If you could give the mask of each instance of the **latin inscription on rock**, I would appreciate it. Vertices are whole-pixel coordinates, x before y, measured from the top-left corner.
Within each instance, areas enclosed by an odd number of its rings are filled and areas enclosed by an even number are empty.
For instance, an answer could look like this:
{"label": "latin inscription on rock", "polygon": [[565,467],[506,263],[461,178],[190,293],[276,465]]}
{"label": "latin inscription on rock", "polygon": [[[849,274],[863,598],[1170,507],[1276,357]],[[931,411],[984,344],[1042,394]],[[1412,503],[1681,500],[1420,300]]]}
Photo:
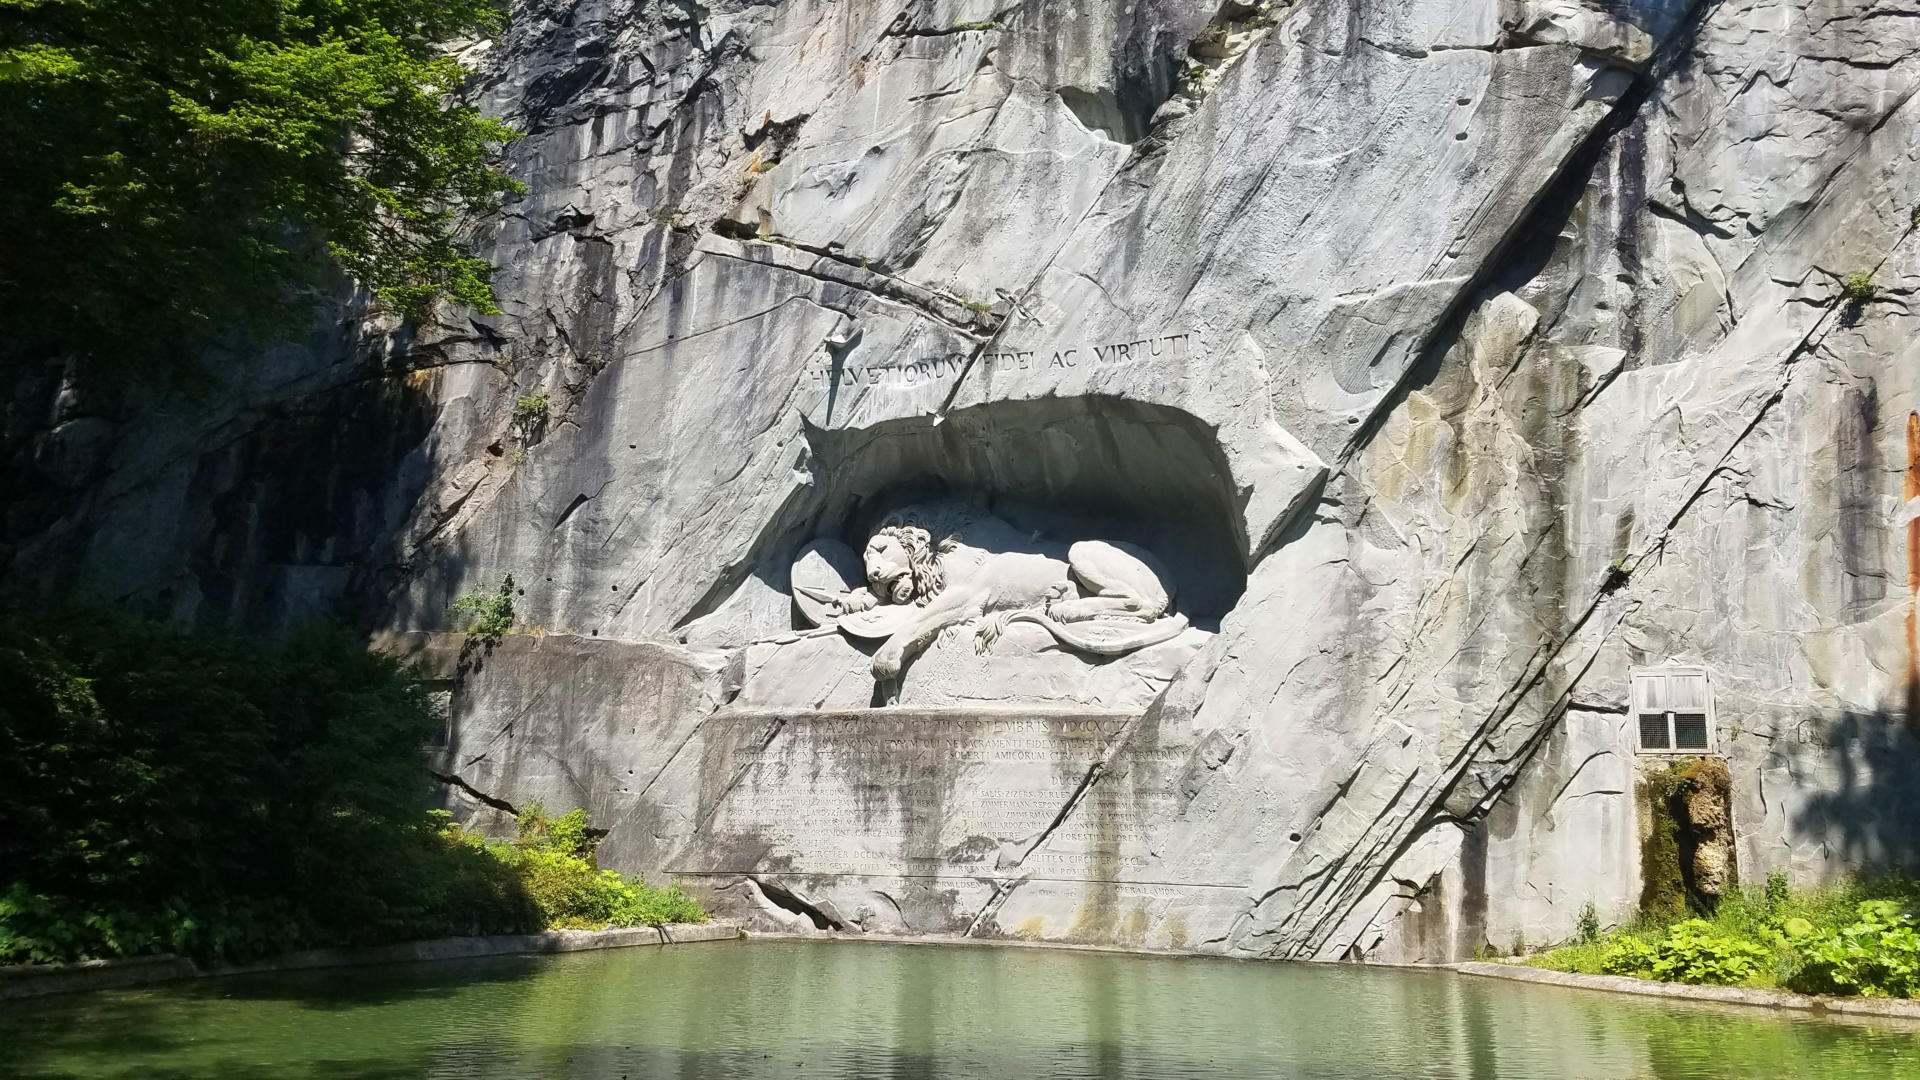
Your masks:
{"label": "latin inscription on rock", "polygon": [[[712,769],[738,778],[712,806],[709,834],[721,848],[752,865],[682,865],[682,873],[778,872],[839,875],[980,876],[1094,881],[1131,879],[1146,869],[1145,829],[1177,812],[1170,782],[1185,760],[1184,747],[1140,747],[1129,740],[1096,784],[1086,786],[1090,770],[1128,729],[1128,718],[1111,714],[1018,716],[901,713],[878,709],[854,714],[803,714],[781,718],[771,740],[734,739],[735,750]],[[766,724],[766,717],[721,715],[712,724]]]}
{"label": "latin inscription on rock", "polygon": [[[973,366],[983,374],[1011,375],[1103,369],[1141,364],[1184,363],[1194,355],[1195,344],[1190,333],[1172,333],[1126,340],[1069,345],[1057,344],[1032,348],[998,348],[981,353]],[[808,368],[808,380],[821,384],[838,381],[844,385],[907,388],[931,385],[955,377],[968,369],[969,357],[961,352],[904,364],[862,364],[850,358],[840,362],[825,357]]]}

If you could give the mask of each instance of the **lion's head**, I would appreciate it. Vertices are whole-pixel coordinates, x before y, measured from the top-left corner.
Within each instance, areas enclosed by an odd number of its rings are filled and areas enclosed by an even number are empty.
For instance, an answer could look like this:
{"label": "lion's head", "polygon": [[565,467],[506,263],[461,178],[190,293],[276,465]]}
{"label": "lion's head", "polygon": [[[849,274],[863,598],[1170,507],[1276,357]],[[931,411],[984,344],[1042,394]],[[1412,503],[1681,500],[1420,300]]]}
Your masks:
{"label": "lion's head", "polygon": [[927,528],[907,520],[890,518],[871,537],[865,549],[863,560],[869,587],[875,596],[889,603],[924,605],[944,588],[946,583],[942,559],[958,543],[954,536],[945,536],[936,542]]}

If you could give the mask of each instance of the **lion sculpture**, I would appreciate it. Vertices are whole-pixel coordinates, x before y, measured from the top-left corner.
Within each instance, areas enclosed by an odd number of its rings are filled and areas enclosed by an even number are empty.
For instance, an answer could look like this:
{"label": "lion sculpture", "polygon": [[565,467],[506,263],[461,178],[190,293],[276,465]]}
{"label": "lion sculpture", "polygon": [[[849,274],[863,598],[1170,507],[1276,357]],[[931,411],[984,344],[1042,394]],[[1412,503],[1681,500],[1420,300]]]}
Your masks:
{"label": "lion sculpture", "polygon": [[[1062,545],[1026,537],[1002,519],[983,515],[907,512],[889,517],[871,536],[859,561],[866,585],[844,592],[803,583],[800,564],[796,563],[794,589],[802,613],[817,626],[831,624],[850,637],[883,642],[872,656],[874,678],[891,687],[910,659],[947,629],[973,623],[980,651],[988,651],[1011,622],[1029,622],[1045,628],[1062,645],[1092,655],[1118,656],[1173,639],[1188,628],[1188,619],[1172,612],[1173,592],[1166,570],[1150,552],[1126,542],[1091,540]],[[850,563],[852,551],[836,541],[819,541],[810,547],[832,563]]]}

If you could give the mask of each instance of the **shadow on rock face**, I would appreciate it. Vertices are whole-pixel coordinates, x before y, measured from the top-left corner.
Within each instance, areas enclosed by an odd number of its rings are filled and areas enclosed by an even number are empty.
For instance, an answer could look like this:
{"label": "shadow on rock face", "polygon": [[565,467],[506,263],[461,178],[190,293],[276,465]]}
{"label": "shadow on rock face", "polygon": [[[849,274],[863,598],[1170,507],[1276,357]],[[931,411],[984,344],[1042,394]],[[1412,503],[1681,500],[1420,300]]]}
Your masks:
{"label": "shadow on rock face", "polygon": [[1839,780],[1832,788],[1811,798],[1793,823],[1796,830],[1809,837],[1824,837],[1842,866],[1907,871],[1920,867],[1920,740],[1913,732],[1912,719],[1885,712],[1848,712],[1827,730],[1824,749]]}

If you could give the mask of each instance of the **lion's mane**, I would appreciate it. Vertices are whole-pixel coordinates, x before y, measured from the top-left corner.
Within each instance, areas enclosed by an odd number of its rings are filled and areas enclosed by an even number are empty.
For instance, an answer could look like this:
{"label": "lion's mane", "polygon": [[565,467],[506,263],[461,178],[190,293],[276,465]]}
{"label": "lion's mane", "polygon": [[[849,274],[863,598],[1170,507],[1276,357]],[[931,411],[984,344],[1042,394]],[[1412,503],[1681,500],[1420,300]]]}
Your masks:
{"label": "lion's mane", "polygon": [[945,558],[961,544],[971,516],[959,511],[949,511],[926,516],[894,514],[888,516],[874,534],[893,537],[907,554],[913,604],[922,607],[947,586]]}

